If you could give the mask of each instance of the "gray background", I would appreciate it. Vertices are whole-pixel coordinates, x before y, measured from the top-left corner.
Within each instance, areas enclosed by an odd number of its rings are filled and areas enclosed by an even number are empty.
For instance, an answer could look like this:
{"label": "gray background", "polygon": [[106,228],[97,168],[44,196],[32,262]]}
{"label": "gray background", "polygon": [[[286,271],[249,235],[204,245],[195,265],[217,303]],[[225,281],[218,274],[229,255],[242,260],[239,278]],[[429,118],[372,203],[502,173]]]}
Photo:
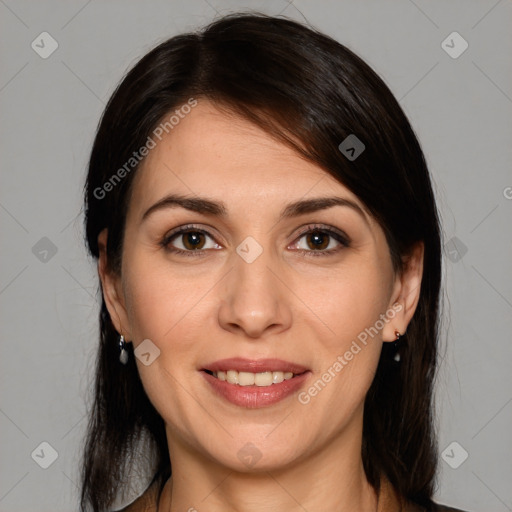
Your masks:
{"label": "gray background", "polygon": [[[432,173],[443,224],[446,261],[445,276],[447,289],[442,332],[442,362],[437,389],[441,463],[437,500],[465,509],[485,512],[512,510],[511,472],[512,450],[510,432],[512,416],[511,356],[512,302],[510,213],[512,208],[511,142],[512,8],[511,0],[453,1],[402,0],[388,1],[231,1],[227,0],[131,1],[0,1],[1,74],[0,78],[1,156],[0,224],[2,236],[0,279],[1,336],[0,381],[0,511],[77,510],[79,452],[86,424],[85,411],[97,338],[97,282],[94,263],[87,258],[82,240],[81,194],[88,155],[97,123],[107,100],[125,71],[155,44],[175,34],[198,27],[222,13],[246,8],[305,20],[355,50],[385,79],[409,116],[423,146]],[[455,30],[470,44],[460,57],[452,59],[440,44]],[[58,42],[58,49],[44,60],[30,45],[45,30]],[[39,465],[51,462],[51,450],[41,443],[48,442],[59,455],[46,470]],[[462,41],[447,39],[454,52]]]}

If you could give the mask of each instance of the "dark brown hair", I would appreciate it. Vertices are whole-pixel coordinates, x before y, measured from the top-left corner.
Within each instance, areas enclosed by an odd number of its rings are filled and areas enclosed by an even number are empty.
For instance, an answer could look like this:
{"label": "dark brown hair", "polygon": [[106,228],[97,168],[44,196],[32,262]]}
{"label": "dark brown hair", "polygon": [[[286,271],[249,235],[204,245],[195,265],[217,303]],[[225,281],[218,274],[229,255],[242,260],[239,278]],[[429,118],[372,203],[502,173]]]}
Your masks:
{"label": "dark brown hair", "polygon": [[[432,419],[432,389],[436,363],[441,262],[439,221],[429,174],[419,143],[398,102],[379,76],[349,49],[325,35],[290,20],[253,14],[236,14],[219,19],[200,32],[173,37],[154,48],[129,71],[110,98],[99,125],[91,153],[85,193],[85,223],[87,243],[91,254],[98,259],[98,233],[108,227],[107,257],[112,271],[120,272],[124,227],[131,186],[138,164],[110,187],[104,186],[144,143],[161,121],[191,98],[212,100],[218,107],[244,117],[297,151],[303,157],[317,164],[358,196],[385,232],[395,272],[401,272],[404,258],[418,240],[425,243],[423,278],[418,305],[403,341],[400,364],[395,364],[385,342],[375,378],[365,400],[362,457],[368,481],[378,490],[381,475],[385,475],[403,497],[430,509],[436,468],[436,447]],[[81,510],[107,511],[125,484],[134,449],[142,433],[148,435],[157,456],[153,479],[160,491],[172,472],[163,421],[146,396],[135,363],[132,344],[127,345],[131,356],[126,367],[119,363],[118,337],[103,301],[100,314],[100,331],[94,396],[83,457]],[[366,145],[363,153],[352,162],[337,147],[350,134],[354,134]]]}

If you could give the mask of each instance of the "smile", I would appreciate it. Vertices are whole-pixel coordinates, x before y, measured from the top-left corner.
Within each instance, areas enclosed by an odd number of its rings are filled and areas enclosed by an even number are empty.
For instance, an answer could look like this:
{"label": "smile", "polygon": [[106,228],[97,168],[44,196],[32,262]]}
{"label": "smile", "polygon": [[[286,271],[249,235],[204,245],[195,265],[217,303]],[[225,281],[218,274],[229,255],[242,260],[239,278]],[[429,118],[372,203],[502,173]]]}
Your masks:
{"label": "smile", "polygon": [[247,372],[233,370],[223,371],[209,372],[212,375],[221,381],[225,381],[231,384],[242,386],[251,386],[253,385],[261,387],[266,387],[274,385],[293,378],[294,374],[292,372],[274,371],[275,372],[269,371],[257,373]]}
{"label": "smile", "polygon": [[248,408],[257,408],[266,407],[277,403],[295,393],[300,391],[311,373],[306,367],[298,364],[278,359],[269,359],[251,360],[243,358],[231,358],[209,363],[201,368],[201,372],[214,396],[238,406]]}

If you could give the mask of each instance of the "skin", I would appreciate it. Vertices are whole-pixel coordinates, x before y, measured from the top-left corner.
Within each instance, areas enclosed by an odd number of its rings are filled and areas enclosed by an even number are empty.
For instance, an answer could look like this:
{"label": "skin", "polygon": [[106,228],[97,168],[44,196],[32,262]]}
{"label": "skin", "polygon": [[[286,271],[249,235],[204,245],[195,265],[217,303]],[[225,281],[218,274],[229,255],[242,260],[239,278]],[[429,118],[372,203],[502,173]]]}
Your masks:
{"label": "skin", "polygon": [[[423,246],[419,243],[407,258],[404,273],[395,275],[383,231],[356,196],[315,164],[308,162],[252,124],[203,100],[152,150],[135,176],[127,215],[121,273],[109,272],[105,248],[108,231],[101,232],[99,270],[107,305],[116,329],[136,346],[148,338],[160,349],[160,355],[147,367],[137,359],[138,370],[148,396],[165,421],[173,475],[166,485],[158,510],[258,511],[375,511],[378,499],[365,477],[361,456],[362,425],[364,398],[374,376],[383,342],[395,341],[395,330],[404,333],[417,305],[423,265]],[[251,409],[237,406],[216,395],[199,371],[206,363],[229,357],[278,358],[304,365],[311,371],[303,392],[347,351],[357,336],[397,303],[403,307],[307,405],[299,402],[295,394],[270,407]],[[225,203],[226,217],[190,211],[180,207],[159,209],[142,220],[145,211],[171,192]],[[159,244],[172,229],[191,224],[211,234],[200,239],[203,252],[187,256],[171,253]],[[343,205],[289,218],[279,219],[280,210],[293,201],[327,196],[346,197],[361,207],[363,214]],[[348,248],[328,236],[323,256],[300,229],[311,224],[341,230],[351,239]],[[235,252],[238,245],[250,235],[264,250],[253,263],[248,263]],[[236,454],[250,441],[262,456],[254,466],[248,468]],[[170,244],[183,249],[187,238],[179,235]]]}

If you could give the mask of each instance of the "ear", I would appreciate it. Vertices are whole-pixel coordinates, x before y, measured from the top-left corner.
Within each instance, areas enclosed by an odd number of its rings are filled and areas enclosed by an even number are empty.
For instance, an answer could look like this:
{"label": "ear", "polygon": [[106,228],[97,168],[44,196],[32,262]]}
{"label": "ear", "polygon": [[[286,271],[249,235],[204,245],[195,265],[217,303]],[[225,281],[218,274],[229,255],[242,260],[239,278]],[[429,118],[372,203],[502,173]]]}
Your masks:
{"label": "ear", "polygon": [[[423,272],[424,252],[424,242],[417,242],[407,256],[403,258],[404,265],[403,272],[396,275],[393,292],[390,303],[388,307],[388,311],[394,310],[395,314],[386,324],[383,330],[383,341],[395,341],[397,337],[395,333],[397,331],[402,335],[405,333],[416,309],[419,299]],[[390,319],[392,315],[388,315]]]}
{"label": "ear", "polygon": [[107,258],[107,245],[108,231],[105,227],[98,236],[99,257],[98,264],[98,272],[101,281],[103,296],[113,324],[117,331],[125,337],[126,341],[131,341],[131,334],[129,328],[128,316],[126,312],[122,287],[121,276],[109,269]]}

